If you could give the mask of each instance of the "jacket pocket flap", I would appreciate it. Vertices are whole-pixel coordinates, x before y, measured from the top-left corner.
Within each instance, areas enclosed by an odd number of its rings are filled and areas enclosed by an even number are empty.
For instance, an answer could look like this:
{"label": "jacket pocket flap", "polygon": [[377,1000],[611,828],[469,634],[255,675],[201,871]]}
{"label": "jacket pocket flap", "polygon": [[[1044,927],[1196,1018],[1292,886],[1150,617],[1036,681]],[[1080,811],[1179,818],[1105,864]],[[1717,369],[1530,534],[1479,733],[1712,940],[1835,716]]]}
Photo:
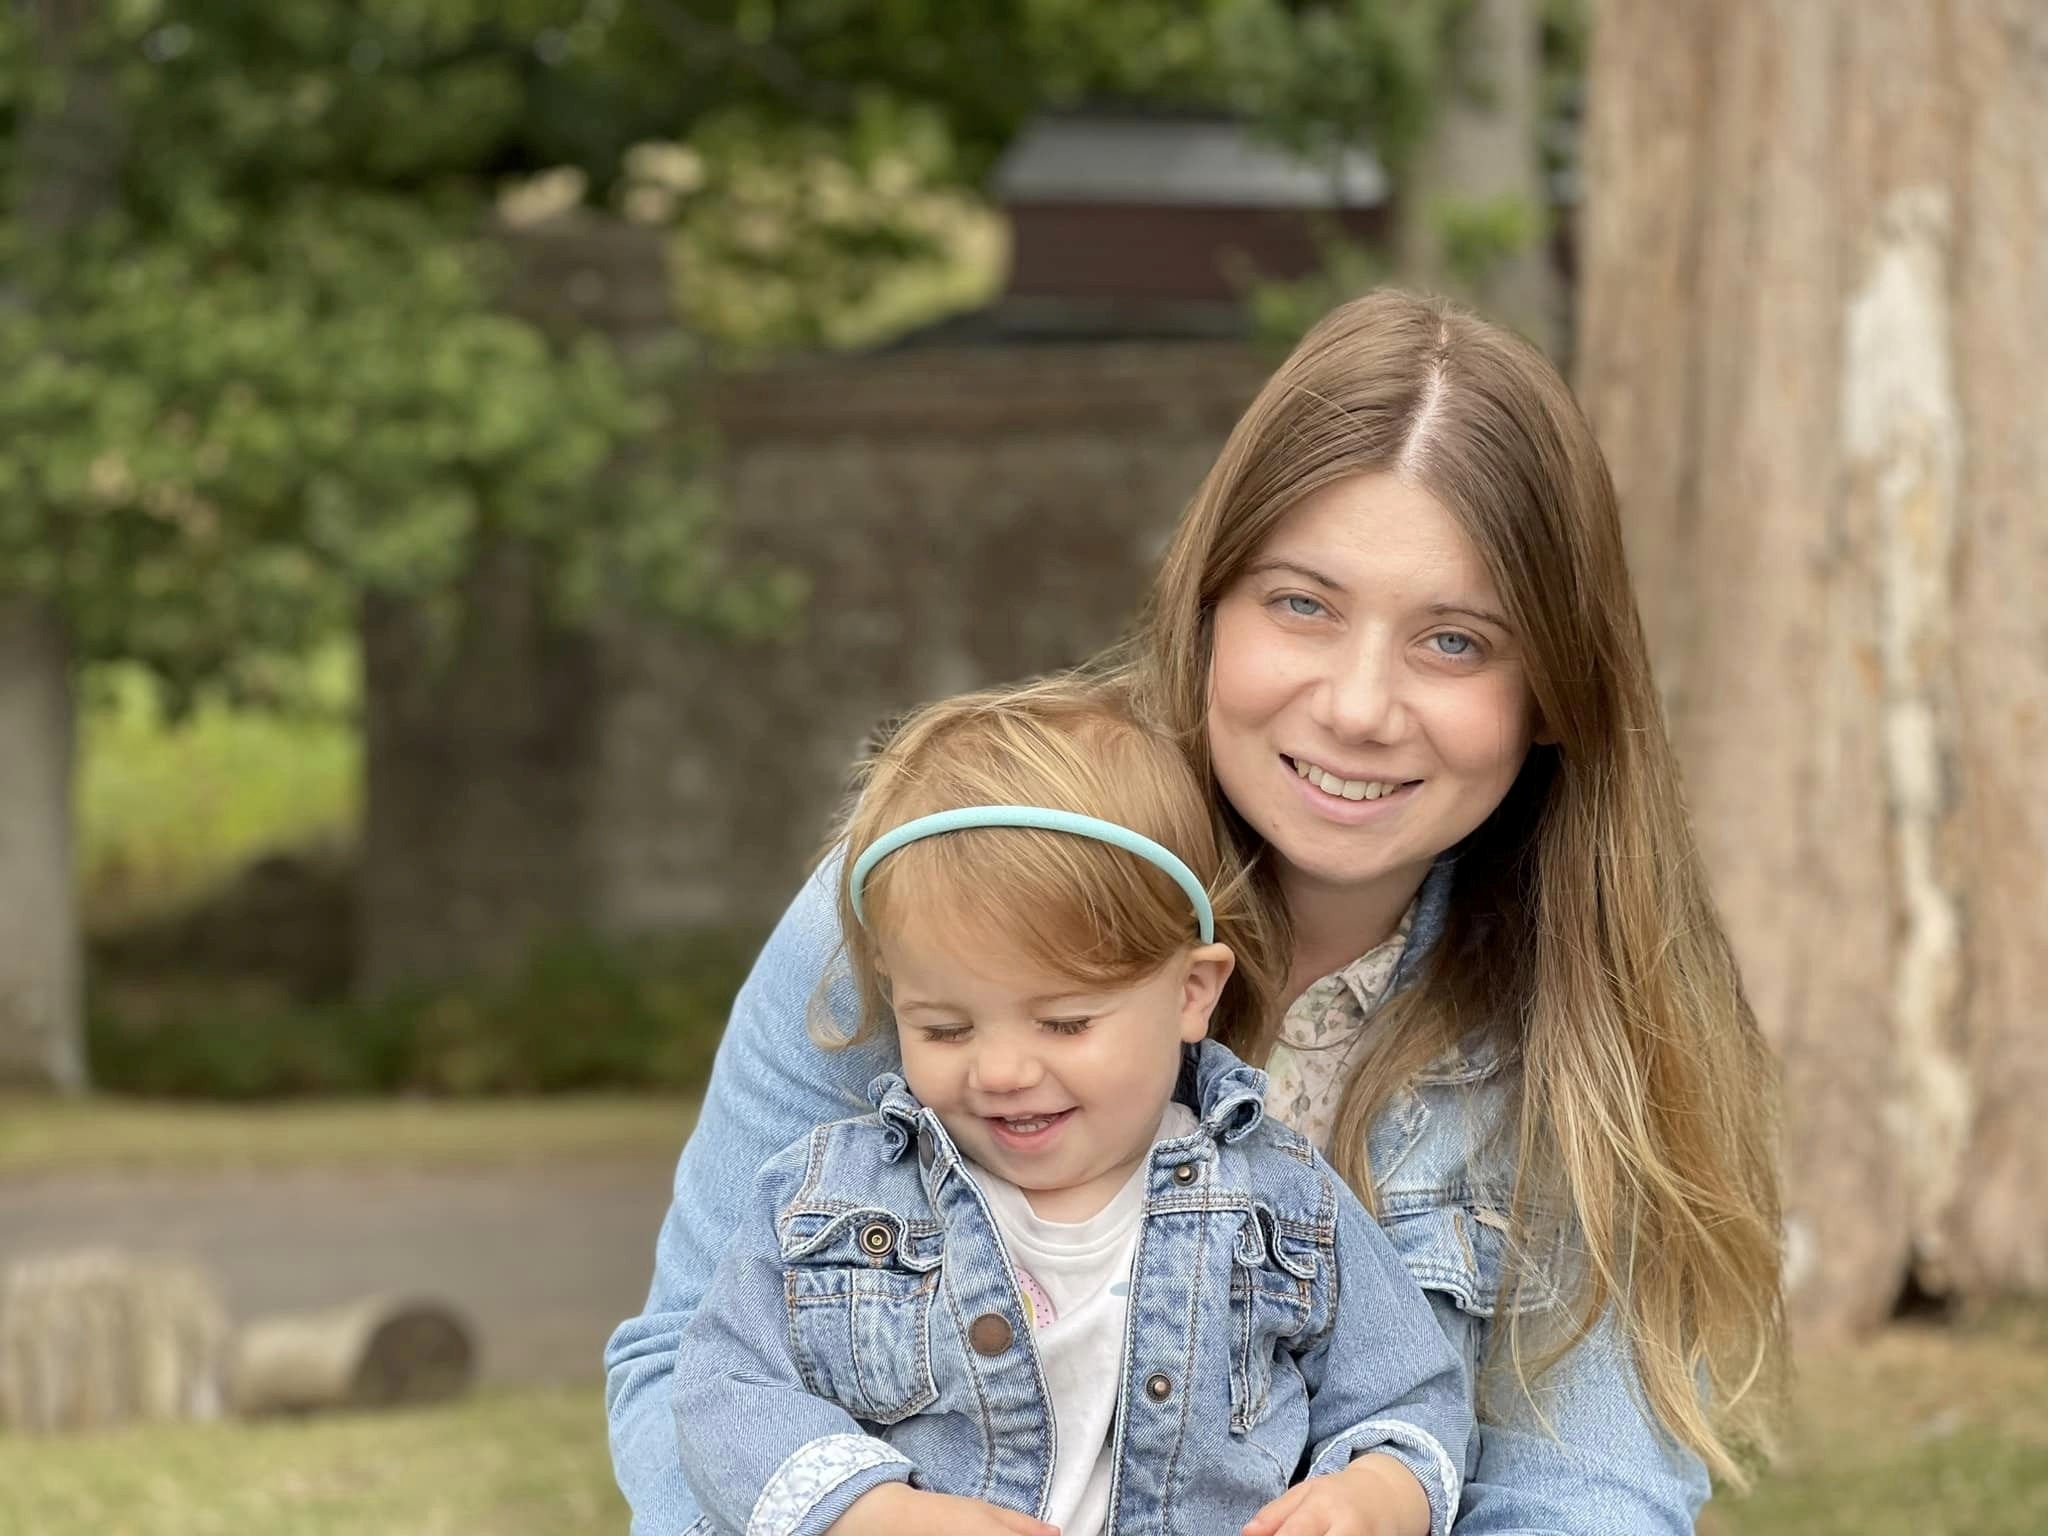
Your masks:
{"label": "jacket pocket flap", "polygon": [[896,1269],[924,1273],[937,1267],[943,1255],[943,1231],[934,1223],[910,1221],[885,1209],[869,1208],[831,1212],[797,1211],[786,1214],[779,1231],[782,1260],[817,1265]]}
{"label": "jacket pocket flap", "polygon": [[1270,1208],[1260,1203],[1246,1214],[1240,1226],[1235,1246],[1235,1255],[1239,1263],[1251,1268],[1277,1267],[1299,1281],[1313,1281],[1318,1273],[1317,1244],[1312,1238],[1300,1236],[1281,1227]]}
{"label": "jacket pocket flap", "polygon": [[[1448,1295],[1462,1311],[1474,1316],[1493,1317],[1500,1308],[1504,1264],[1509,1250],[1506,1216],[1501,1213],[1459,1203],[1384,1218],[1383,1228],[1409,1272],[1421,1287]],[[1527,1285],[1513,1310],[1526,1312],[1541,1306],[1544,1285]]]}

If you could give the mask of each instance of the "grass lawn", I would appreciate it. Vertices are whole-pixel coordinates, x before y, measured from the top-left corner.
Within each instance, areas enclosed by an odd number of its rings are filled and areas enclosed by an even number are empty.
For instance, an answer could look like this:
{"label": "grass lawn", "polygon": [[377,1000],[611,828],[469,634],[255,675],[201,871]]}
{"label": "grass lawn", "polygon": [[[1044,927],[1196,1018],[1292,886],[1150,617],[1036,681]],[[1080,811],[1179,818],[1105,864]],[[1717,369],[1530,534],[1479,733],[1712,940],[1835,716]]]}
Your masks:
{"label": "grass lawn", "polygon": [[[153,1428],[71,1441],[0,1441],[0,1529],[49,1536],[452,1536],[592,1536],[623,1531],[625,1514],[610,1481],[599,1392],[593,1387],[482,1397],[445,1410],[256,1425]],[[1853,1353],[1806,1362],[1786,1462],[1747,1501],[1718,1500],[1701,1522],[1701,1536],[2033,1536],[2048,1530],[2048,1320],[2037,1315],[1959,1331],[1900,1329]]]}
{"label": "grass lawn", "polygon": [[69,1102],[32,1098],[0,1098],[0,1177],[93,1170],[324,1167],[436,1167],[587,1158],[674,1157],[696,1117],[694,1098],[591,1095],[529,1099],[304,1101],[247,1106],[98,1098]]}
{"label": "grass lawn", "polygon": [[1951,1328],[1901,1325],[1856,1351],[1803,1362],[1785,1453],[1767,1480],[1746,1500],[1719,1500],[1699,1523],[1701,1536],[2005,1536],[2037,1536],[2048,1531],[2048,1312],[2017,1312],[1976,1325]]}
{"label": "grass lawn", "polygon": [[445,1409],[232,1426],[202,1425],[148,1428],[74,1440],[0,1440],[0,1530],[48,1536],[456,1536],[574,1536],[625,1531],[626,1513],[610,1477],[599,1391],[589,1389],[488,1395]]}
{"label": "grass lawn", "polygon": [[230,876],[254,856],[272,850],[343,841],[353,836],[359,814],[360,736],[353,719],[359,688],[352,649],[338,645],[304,667],[300,691],[307,712],[285,716],[208,701],[182,722],[161,719],[157,689],[136,667],[102,666],[89,673],[81,714],[76,816],[82,905],[89,925],[98,929],[173,909]]}

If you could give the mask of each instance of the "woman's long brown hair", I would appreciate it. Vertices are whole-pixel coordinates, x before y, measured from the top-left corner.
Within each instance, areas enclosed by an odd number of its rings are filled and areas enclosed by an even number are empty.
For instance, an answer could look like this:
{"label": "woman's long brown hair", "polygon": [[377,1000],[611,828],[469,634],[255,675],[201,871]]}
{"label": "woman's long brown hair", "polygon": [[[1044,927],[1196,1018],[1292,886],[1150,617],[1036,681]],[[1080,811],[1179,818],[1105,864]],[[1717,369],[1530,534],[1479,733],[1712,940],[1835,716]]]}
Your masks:
{"label": "woman's long brown hair", "polygon": [[[1287,909],[1260,841],[1216,791],[1205,744],[1212,618],[1217,604],[1286,514],[1319,487],[1350,476],[1391,471],[1427,489],[1457,520],[1483,558],[1524,650],[1541,738],[1502,805],[1460,850],[1447,929],[1421,979],[1381,1012],[1342,1102],[1330,1151],[1341,1172],[1370,1201],[1366,1129],[1432,1058],[1477,1028],[1489,1031],[1519,1071],[1511,1251],[1492,1356],[1523,1390],[1608,1315],[1630,1344],[1649,1405],[1671,1434],[1737,1487],[1777,1408],[1783,1352],[1774,1072],[1707,889],[1661,714],[1628,576],[1612,482],[1587,422],[1548,360],[1525,342],[1443,301],[1383,290],[1340,307],[1308,335],[1249,407],[1181,523],[1164,562],[1143,627],[1122,659],[1120,684],[1180,736],[1210,786],[1218,832],[1250,869],[1277,954],[1289,949]],[[1539,1304],[1561,1285],[1567,1306]]]}

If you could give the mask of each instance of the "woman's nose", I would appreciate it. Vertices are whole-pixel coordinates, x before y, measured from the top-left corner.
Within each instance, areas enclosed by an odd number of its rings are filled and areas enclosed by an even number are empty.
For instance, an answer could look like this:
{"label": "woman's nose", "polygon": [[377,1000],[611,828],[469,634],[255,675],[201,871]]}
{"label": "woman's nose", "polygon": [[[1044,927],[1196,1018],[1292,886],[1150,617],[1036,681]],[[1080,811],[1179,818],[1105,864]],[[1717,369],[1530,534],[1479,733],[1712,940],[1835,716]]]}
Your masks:
{"label": "woman's nose", "polygon": [[1369,640],[1335,660],[1315,691],[1315,721],[1341,742],[1391,741],[1399,736],[1404,716],[1397,659],[1388,645]]}

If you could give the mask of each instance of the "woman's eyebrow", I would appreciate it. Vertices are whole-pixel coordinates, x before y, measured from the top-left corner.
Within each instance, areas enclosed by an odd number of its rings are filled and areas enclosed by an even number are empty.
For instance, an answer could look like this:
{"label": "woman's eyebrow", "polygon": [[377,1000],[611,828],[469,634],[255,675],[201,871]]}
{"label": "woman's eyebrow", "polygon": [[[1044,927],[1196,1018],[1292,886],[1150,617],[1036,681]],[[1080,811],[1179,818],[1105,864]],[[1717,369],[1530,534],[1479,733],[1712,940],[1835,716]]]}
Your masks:
{"label": "woman's eyebrow", "polygon": [[1290,559],[1270,558],[1253,563],[1244,573],[1248,576],[1255,576],[1274,571],[1286,571],[1291,572],[1341,595],[1348,595],[1348,590],[1342,582],[1312,567]]}
{"label": "woman's eyebrow", "polygon": [[1495,612],[1482,608],[1459,604],[1438,604],[1431,607],[1429,611],[1435,617],[1461,616],[1491,625],[1505,631],[1511,631],[1512,627],[1504,617]]}

